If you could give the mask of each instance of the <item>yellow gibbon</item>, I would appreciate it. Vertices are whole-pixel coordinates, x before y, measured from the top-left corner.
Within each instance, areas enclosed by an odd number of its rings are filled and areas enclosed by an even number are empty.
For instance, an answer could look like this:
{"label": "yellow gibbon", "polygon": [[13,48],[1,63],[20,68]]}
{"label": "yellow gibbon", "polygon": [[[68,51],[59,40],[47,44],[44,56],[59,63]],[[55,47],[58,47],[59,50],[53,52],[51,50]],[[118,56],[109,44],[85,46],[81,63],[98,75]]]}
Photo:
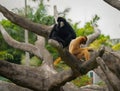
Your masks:
{"label": "yellow gibbon", "polygon": [[[79,60],[83,59],[84,57],[87,62],[90,58],[90,54],[89,51],[92,50],[91,48],[87,47],[82,47],[82,43],[83,45],[86,44],[87,38],[86,36],[79,36],[81,37],[77,37],[77,38],[72,40],[70,43],[69,48],[69,52],[73,55]],[[54,65],[58,64],[61,60],[61,57],[59,57],[54,61]]]}
{"label": "yellow gibbon", "polygon": [[69,48],[69,52],[75,56],[77,56],[75,57],[79,60],[83,58],[85,58],[86,61],[90,59],[89,49],[90,50],[92,49],[87,47],[82,48],[82,46],[81,48],[82,44],[86,44],[87,38],[86,36],[79,36],[81,37],[77,37],[77,38],[72,40],[70,43]]}

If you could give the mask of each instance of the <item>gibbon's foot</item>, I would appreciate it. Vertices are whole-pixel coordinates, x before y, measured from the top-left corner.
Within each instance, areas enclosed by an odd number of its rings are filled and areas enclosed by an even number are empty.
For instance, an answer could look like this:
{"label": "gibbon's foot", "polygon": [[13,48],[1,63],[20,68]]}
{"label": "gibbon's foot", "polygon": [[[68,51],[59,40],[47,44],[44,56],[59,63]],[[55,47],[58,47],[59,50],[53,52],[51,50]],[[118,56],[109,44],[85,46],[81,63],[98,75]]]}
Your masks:
{"label": "gibbon's foot", "polygon": [[61,58],[61,57],[59,57],[55,60],[54,61],[54,66],[56,66],[59,62],[60,64]]}

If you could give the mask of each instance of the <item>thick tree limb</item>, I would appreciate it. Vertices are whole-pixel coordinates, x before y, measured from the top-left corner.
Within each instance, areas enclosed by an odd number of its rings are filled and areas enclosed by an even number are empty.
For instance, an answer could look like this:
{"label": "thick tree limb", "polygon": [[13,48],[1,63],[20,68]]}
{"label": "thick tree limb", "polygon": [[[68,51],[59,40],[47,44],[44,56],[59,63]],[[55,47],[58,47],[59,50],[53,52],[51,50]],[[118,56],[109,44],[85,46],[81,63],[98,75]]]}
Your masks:
{"label": "thick tree limb", "polygon": [[[97,60],[97,62],[100,66],[102,70],[107,78],[107,79],[114,90],[115,91],[119,91],[120,89],[120,80],[117,78],[119,77],[115,77],[117,76],[111,72],[102,59],[98,57]],[[109,90],[110,90],[110,89],[109,88]]]}
{"label": "thick tree limb", "polygon": [[12,83],[4,82],[6,81],[0,81],[0,91],[34,91],[32,90],[18,86]]}
{"label": "thick tree limb", "polygon": [[[120,62],[120,56],[118,56],[117,52],[105,52],[102,58],[104,61],[105,59],[105,63],[109,69],[111,71],[116,74],[116,75],[120,80],[120,64],[119,66]],[[109,58],[109,59],[108,60],[108,58]]]}
{"label": "thick tree limb", "polygon": [[49,26],[39,24],[35,23],[34,23],[31,21],[23,17],[19,16],[16,14],[8,10],[4,7],[1,5],[0,6],[0,11],[7,19],[16,24],[28,30],[37,34],[45,37],[46,39],[49,33],[49,30],[51,30],[51,27]]}
{"label": "thick tree limb", "polygon": [[120,0],[104,0],[104,1],[113,7],[119,10],[120,10]]}
{"label": "thick tree limb", "polygon": [[[111,90],[109,91],[114,91],[110,83],[109,82],[109,81],[103,71],[100,67],[100,66],[96,69],[94,69],[94,71],[106,84],[108,89],[109,89]],[[110,90],[106,90],[108,91]]]}
{"label": "thick tree limb", "polygon": [[0,75],[1,75],[9,79],[15,83],[21,86],[26,87],[32,89],[36,91],[48,91],[49,89],[53,89],[54,86],[54,88],[58,86],[56,85],[59,84],[61,80],[63,81],[65,79],[69,76],[70,73],[71,75],[71,71],[65,72],[58,73],[60,74],[58,75],[57,75],[54,73],[53,75],[51,71],[51,75],[46,72],[44,67],[44,70],[39,68],[39,69],[26,66],[19,65],[0,60]]}
{"label": "thick tree limb", "polygon": [[40,68],[42,69],[39,68],[39,69],[26,66],[19,65],[11,63],[4,61],[1,60],[0,63],[0,75],[1,75],[9,79],[15,83],[21,86],[29,88],[36,91],[54,91],[55,88],[63,86],[66,82],[70,81],[76,77],[75,73],[74,75],[72,70],[64,71],[61,72],[57,74],[58,73],[54,73],[52,71],[50,75],[49,73],[50,73],[51,70],[50,69],[48,74],[48,71],[44,71],[47,69],[43,68],[45,69]]}

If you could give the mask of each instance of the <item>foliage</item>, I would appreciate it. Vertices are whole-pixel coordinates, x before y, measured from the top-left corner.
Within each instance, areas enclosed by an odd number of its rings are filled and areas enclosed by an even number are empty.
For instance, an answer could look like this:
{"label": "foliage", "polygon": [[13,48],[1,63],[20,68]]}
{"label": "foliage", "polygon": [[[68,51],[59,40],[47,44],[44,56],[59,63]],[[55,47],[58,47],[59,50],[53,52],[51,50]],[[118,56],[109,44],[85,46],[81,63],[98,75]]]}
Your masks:
{"label": "foliage", "polygon": [[0,51],[0,60],[14,59],[13,58],[13,56],[5,51]]}
{"label": "foliage", "polygon": [[116,44],[113,46],[112,47],[113,50],[118,51],[119,50],[120,52],[120,43],[119,43],[117,44]]}
{"label": "foliage", "polygon": [[33,56],[30,61],[30,65],[33,66],[40,66],[42,62],[43,61],[39,60],[36,56]]}
{"label": "foliage", "polygon": [[84,27],[77,30],[76,32],[77,36],[86,36],[93,33],[94,32],[93,28],[90,23],[91,22],[87,22],[84,26]]}
{"label": "foliage", "polygon": [[20,27],[14,24],[7,20],[3,20],[0,22],[9,34],[18,41],[24,41],[24,34],[23,36],[24,32],[23,29]]}
{"label": "foliage", "polygon": [[[6,57],[8,58],[5,58],[7,61],[16,63],[20,63],[20,58],[21,58],[20,54],[23,53],[22,51],[15,49],[8,45],[3,39],[2,35],[0,33],[0,41],[1,39],[0,46],[1,44],[0,50],[3,51],[4,51],[8,54],[12,56],[12,58]],[[9,21],[7,20],[3,20],[0,22],[9,34],[15,39],[19,41],[23,41],[24,36],[23,38],[23,32],[22,28],[21,28],[18,26],[17,26]]]}
{"label": "foliage", "polygon": [[100,19],[96,14],[90,21],[85,23],[85,24],[82,28],[78,28],[79,22],[74,24],[73,27],[73,28],[76,32],[76,35],[79,36],[86,36],[93,33],[94,31],[93,25],[97,25],[97,21]]}
{"label": "foliage", "polygon": [[101,34],[94,42],[90,44],[90,48],[91,47],[95,49],[97,49],[101,47],[102,45],[107,46],[111,46],[111,44],[107,41],[111,38],[108,36],[104,36],[106,35]]}
{"label": "foliage", "polygon": [[[98,27],[97,23],[100,18],[100,16],[99,18],[96,14],[90,21],[85,23],[85,24],[82,28],[78,28],[79,23],[75,23],[73,26],[73,28],[76,32],[76,35],[79,36],[87,36],[93,33],[94,31],[93,25],[97,25]],[[101,34],[94,42],[90,44],[90,48],[91,47],[95,49],[97,49],[101,47],[101,45],[110,46],[111,47],[112,46],[110,42],[108,40],[111,38],[108,36],[104,36],[106,35]]]}
{"label": "foliage", "polygon": [[[35,66],[36,67],[41,65],[42,61],[38,58],[35,56],[34,56],[30,58],[30,66]],[[24,54],[22,57],[21,64],[25,65],[25,61],[26,63],[25,59],[26,61]]]}
{"label": "foliage", "polygon": [[55,59],[59,56],[59,55],[56,49],[55,48],[48,44],[47,43],[46,47],[48,51],[52,54],[54,60]]}
{"label": "foliage", "polygon": [[64,70],[68,70],[70,67],[63,62],[65,61],[59,61],[61,62],[56,65],[55,64],[55,68],[58,72]]}
{"label": "foliage", "polygon": [[5,78],[1,76],[0,75],[0,80],[8,82],[12,82],[10,80]]}
{"label": "foliage", "polygon": [[84,76],[81,76],[72,81],[75,85],[79,87],[84,86],[90,84],[91,84],[91,78],[86,75],[82,75]]}
{"label": "foliage", "polygon": [[54,24],[54,17],[47,14],[47,8],[46,10],[47,6],[44,4],[43,0],[41,0],[37,10],[36,10],[34,15],[33,16],[33,21],[41,24],[50,25]]}
{"label": "foliage", "polygon": [[105,82],[103,81],[99,81],[101,82],[95,83],[100,86],[105,86]]}
{"label": "foliage", "polygon": [[90,24],[95,25],[97,25],[97,23],[100,18],[98,15],[95,15],[90,22]]}

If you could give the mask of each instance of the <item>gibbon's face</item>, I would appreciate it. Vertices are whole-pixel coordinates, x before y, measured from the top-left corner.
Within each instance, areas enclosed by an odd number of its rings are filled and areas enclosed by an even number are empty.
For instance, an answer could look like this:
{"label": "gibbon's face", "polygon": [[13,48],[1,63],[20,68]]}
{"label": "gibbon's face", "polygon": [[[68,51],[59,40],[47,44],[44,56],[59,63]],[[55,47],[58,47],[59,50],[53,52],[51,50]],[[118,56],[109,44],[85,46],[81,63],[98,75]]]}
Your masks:
{"label": "gibbon's face", "polygon": [[64,22],[63,21],[59,21],[58,24],[58,28],[60,28],[64,26]]}
{"label": "gibbon's face", "polygon": [[82,39],[82,44],[86,44],[87,39],[88,38],[84,37]]}
{"label": "gibbon's face", "polygon": [[58,24],[59,29],[60,28],[64,26],[66,22],[66,20],[64,18],[60,17],[59,16],[57,20]]}

